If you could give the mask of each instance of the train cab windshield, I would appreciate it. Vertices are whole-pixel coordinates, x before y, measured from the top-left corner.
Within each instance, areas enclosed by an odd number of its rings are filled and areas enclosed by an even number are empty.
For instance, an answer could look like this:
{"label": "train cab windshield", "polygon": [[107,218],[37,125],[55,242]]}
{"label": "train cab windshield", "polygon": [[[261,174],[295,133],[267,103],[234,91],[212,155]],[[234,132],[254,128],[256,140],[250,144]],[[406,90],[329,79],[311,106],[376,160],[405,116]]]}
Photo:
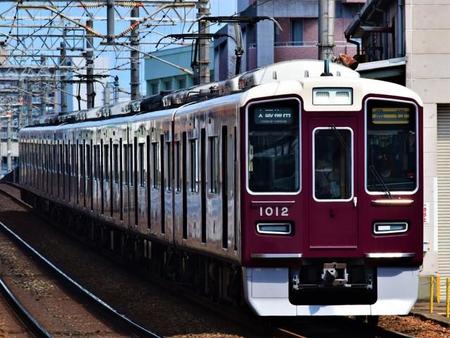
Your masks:
{"label": "train cab windshield", "polygon": [[367,107],[366,115],[367,123],[367,163],[366,167],[367,189],[370,192],[411,192],[415,190],[417,186],[417,147],[416,108],[414,105],[403,102],[369,100]]}
{"label": "train cab windshield", "polygon": [[296,100],[277,100],[273,101],[254,104],[249,107],[247,116],[248,130],[248,184],[250,191],[259,193],[274,192],[294,193],[299,191],[300,187],[300,175],[299,136],[300,132],[299,121],[299,102]]}

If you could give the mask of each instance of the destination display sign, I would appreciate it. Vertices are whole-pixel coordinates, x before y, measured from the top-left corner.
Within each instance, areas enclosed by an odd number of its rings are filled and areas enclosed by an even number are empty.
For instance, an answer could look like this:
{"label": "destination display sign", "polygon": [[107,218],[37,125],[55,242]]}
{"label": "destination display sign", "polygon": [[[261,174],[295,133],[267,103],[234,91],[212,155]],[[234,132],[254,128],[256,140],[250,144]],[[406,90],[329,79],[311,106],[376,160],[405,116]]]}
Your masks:
{"label": "destination display sign", "polygon": [[402,108],[382,108],[378,107],[372,109],[372,124],[384,124],[388,125],[401,124],[408,124],[410,120],[410,108],[406,107]]}
{"label": "destination display sign", "polygon": [[291,108],[284,108],[280,107],[272,108],[263,107],[259,107],[255,109],[254,117],[254,121],[256,125],[288,125],[293,123],[294,114]]}

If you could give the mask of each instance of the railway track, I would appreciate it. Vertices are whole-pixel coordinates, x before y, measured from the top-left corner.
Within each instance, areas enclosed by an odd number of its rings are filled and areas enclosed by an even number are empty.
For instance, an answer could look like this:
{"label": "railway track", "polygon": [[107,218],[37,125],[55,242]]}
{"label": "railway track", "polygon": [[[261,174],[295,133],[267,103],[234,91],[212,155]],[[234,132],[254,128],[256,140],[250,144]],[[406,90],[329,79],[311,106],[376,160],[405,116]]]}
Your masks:
{"label": "railway track", "polygon": [[413,336],[387,329],[376,325],[372,325],[358,321],[357,320],[345,317],[323,317],[325,318],[301,319],[295,323],[282,324],[274,328],[274,335],[278,337],[293,338],[322,337],[328,337],[343,338],[350,337],[355,338],[359,337],[363,338],[413,338]]}
{"label": "railway track", "polygon": [[[261,329],[262,323],[269,322],[269,319],[263,319],[254,317],[255,320],[250,323],[251,315],[247,314],[244,321],[248,321],[246,329],[236,333],[226,330],[220,331],[220,328],[217,332],[225,333],[222,336],[229,336],[230,332],[232,337],[249,336],[247,329],[255,323],[255,329],[251,330],[254,336],[298,337],[350,337],[412,337],[407,335],[392,331],[379,327],[370,327],[350,319],[336,318],[308,318],[287,319],[282,322],[274,320],[271,325],[266,325]],[[0,191],[16,202],[29,209],[29,206],[21,200],[15,188],[10,186],[6,186],[0,184]],[[218,311],[214,310],[214,306],[209,306],[206,311],[210,313],[214,312],[216,317],[226,318],[226,321],[232,321],[229,315],[222,314],[230,311],[229,308],[224,307],[225,311]],[[201,331],[186,326],[183,333],[197,332]],[[183,293],[178,289],[176,296],[181,303],[183,301],[179,295]],[[164,335],[169,335],[173,332],[161,330]],[[187,302],[201,304],[201,302],[193,302],[189,297]],[[203,333],[207,334],[207,331],[197,334],[200,338]],[[241,319],[239,325],[244,326]],[[212,326],[216,324],[206,323]],[[220,307],[216,305],[216,309]],[[135,316],[131,315],[132,319]],[[179,325],[186,325],[185,323]]]}
{"label": "railway track", "polygon": [[[67,286],[80,297],[83,297],[83,300],[89,303],[83,307],[91,309],[94,311],[101,312],[103,316],[113,323],[120,323],[117,328],[117,332],[113,332],[113,336],[123,336],[127,335],[156,338],[161,337],[156,333],[151,331],[136,323],[119,312],[75,281],[48,260],[22,239],[4,224],[0,221],[0,231],[4,234],[16,245],[20,247],[33,260],[38,262],[48,270],[57,281]],[[40,323],[32,313],[28,311],[4,280],[0,278],[0,286],[3,294],[14,309],[22,321],[36,336],[43,337],[51,337],[50,330],[45,329],[43,324]],[[110,331],[107,335],[111,335]],[[80,301],[76,298],[75,301]]]}
{"label": "railway track", "polygon": [[[1,276],[0,279],[0,293],[3,297],[0,303],[0,307],[2,310],[2,316],[6,316],[7,313],[11,315],[6,322],[3,317],[1,322],[0,337],[7,337],[12,334],[42,337],[52,337],[42,326],[25,308],[8,287]],[[14,328],[9,327],[14,325]]]}

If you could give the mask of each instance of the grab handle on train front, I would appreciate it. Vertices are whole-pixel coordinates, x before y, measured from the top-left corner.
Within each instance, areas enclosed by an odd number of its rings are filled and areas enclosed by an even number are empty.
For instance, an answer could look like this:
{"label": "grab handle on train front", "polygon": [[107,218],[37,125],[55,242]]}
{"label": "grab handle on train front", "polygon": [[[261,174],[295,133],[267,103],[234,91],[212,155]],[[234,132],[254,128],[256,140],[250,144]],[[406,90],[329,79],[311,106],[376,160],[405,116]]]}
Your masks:
{"label": "grab handle on train front", "polygon": [[358,199],[355,195],[355,197],[353,197],[353,204],[355,208],[357,207],[357,203]]}

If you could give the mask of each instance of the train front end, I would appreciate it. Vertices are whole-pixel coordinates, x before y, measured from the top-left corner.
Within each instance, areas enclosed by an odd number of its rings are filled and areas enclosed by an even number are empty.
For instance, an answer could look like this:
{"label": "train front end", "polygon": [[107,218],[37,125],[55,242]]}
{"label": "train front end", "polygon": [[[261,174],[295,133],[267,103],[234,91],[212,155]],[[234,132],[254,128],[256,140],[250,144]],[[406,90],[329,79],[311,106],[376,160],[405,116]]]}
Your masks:
{"label": "train front end", "polygon": [[307,78],[303,81],[290,81],[265,84],[249,90],[243,101],[240,119],[241,123],[242,199],[241,221],[242,229],[242,255],[245,298],[257,314],[265,316],[344,315],[374,315],[407,314],[417,299],[419,270],[423,254],[422,108],[420,100],[414,93],[402,86],[374,80],[334,77]]}

